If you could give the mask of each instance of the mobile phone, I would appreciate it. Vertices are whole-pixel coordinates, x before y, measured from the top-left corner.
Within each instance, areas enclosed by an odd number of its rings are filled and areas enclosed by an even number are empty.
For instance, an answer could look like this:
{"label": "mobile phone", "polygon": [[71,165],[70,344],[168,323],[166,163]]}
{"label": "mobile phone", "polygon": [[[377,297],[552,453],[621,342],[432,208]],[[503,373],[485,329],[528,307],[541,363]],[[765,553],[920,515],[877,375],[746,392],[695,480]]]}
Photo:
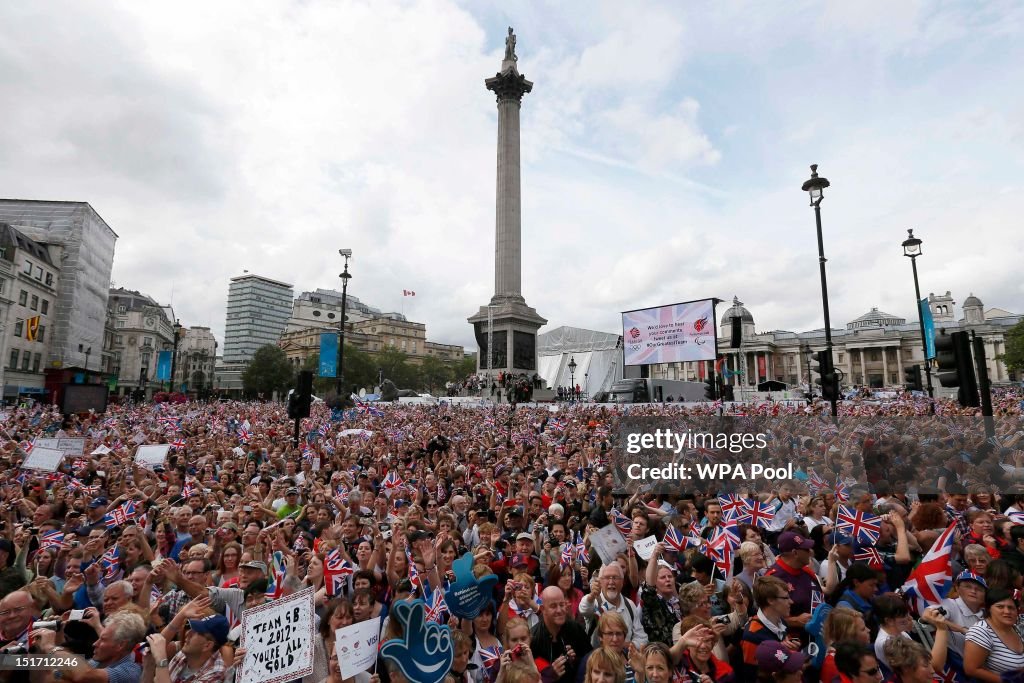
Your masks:
{"label": "mobile phone", "polygon": [[728,624],[730,620],[730,615],[720,615],[722,616],[717,616],[712,619],[713,623],[720,624]]}
{"label": "mobile phone", "polygon": [[252,512],[252,509],[254,509],[250,506],[243,506],[243,511],[246,512]]}
{"label": "mobile phone", "polygon": [[84,617],[84,609],[78,609],[70,611],[68,619],[70,621],[81,621]]}

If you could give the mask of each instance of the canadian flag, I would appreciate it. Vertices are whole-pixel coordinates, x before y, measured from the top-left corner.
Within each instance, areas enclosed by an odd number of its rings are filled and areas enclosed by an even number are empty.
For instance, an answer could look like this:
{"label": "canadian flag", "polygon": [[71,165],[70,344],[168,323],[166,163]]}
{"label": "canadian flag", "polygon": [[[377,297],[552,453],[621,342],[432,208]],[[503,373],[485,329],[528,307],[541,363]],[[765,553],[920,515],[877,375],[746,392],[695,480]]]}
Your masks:
{"label": "canadian flag", "polygon": [[410,290],[403,290],[403,296],[415,296],[415,292]]}

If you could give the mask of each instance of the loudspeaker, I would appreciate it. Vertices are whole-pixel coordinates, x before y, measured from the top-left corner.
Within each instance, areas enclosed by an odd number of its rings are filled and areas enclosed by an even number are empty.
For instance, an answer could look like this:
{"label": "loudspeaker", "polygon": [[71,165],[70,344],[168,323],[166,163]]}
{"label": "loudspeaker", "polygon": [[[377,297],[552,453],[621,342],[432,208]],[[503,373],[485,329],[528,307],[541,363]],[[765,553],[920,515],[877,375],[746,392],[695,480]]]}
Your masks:
{"label": "loudspeaker", "polygon": [[742,330],[742,320],[738,317],[733,317],[731,320],[731,348],[738,348],[741,346]]}

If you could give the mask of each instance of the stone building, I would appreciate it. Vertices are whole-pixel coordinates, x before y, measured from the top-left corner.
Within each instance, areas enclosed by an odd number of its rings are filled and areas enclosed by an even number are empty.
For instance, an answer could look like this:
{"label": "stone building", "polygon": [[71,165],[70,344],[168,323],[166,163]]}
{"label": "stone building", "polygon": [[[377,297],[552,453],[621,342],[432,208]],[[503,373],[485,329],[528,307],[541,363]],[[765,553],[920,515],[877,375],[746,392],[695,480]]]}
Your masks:
{"label": "stone building", "polygon": [[[730,375],[729,383],[737,387],[750,388],[765,380],[775,380],[794,387],[807,384],[814,352],[825,349],[824,329],[805,332],[775,331],[756,332],[753,314],[735,297],[732,305],[722,316],[718,348]],[[833,363],[843,374],[842,385],[878,387],[903,385],[905,367],[924,364],[920,327],[916,315],[910,320],[873,308],[847,324],[846,329],[832,329]],[[989,377],[993,384],[1002,384],[1020,380],[996,356],[1005,352],[1005,332],[1022,319],[1022,315],[995,308],[985,309],[980,299],[972,294],[962,304],[963,316],[957,320],[953,296],[948,291],[942,295],[930,294],[928,300],[937,334],[971,329],[984,340]],[[651,377],[700,381],[711,371],[706,366],[694,362],[652,365]],[[732,321],[736,316],[741,320],[742,342],[738,349],[729,348]],[[935,381],[936,392],[942,391]]]}
{"label": "stone building", "polygon": [[155,380],[158,356],[160,351],[173,349],[174,339],[174,316],[170,307],[161,305],[147,295],[121,287],[109,290],[107,313],[107,351],[109,365],[104,372],[117,379],[113,394],[127,395],[138,389],[145,390],[147,397],[167,386]]}

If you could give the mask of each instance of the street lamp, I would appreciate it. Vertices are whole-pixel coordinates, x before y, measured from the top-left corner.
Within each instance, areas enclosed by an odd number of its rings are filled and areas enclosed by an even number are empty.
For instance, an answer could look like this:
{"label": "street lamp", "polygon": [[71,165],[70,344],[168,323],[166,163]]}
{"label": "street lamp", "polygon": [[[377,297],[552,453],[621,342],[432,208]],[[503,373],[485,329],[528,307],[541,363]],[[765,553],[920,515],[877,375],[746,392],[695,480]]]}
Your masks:
{"label": "street lamp", "polygon": [[574,359],[574,356],[572,356],[568,365],[568,369],[570,370],[571,376],[570,394],[575,400],[575,388],[574,375],[577,365]]}
{"label": "street lamp", "polygon": [[[802,190],[809,193],[810,205],[814,210],[815,214],[820,274],[825,330],[826,351],[831,360],[833,345],[831,335],[826,273],[820,210],[820,204],[823,198],[823,190],[831,185],[826,178],[817,176],[817,164],[812,164],[811,169],[811,178],[802,184]],[[838,382],[832,383],[833,385],[828,393],[831,405],[831,412],[833,417],[837,417],[837,389]],[[825,380],[823,376],[823,394],[826,386]]]}
{"label": "street lamp", "polygon": [[172,354],[172,361],[170,377],[170,392],[174,392],[176,369],[176,360],[180,334],[183,327],[180,322],[180,320],[176,320],[173,326],[174,340]]}
{"label": "street lamp", "polygon": [[585,372],[584,376],[585,378],[584,389],[583,391],[584,395],[588,395],[589,397],[589,389],[588,391],[589,381],[588,382],[589,373]]}
{"label": "street lamp", "polygon": [[918,274],[916,266],[916,258],[922,254],[922,240],[914,236],[912,229],[908,229],[908,238],[902,242],[905,257],[911,258],[915,292],[915,304],[918,314],[925,370],[927,379],[927,388],[930,400],[930,413],[935,415],[934,392],[932,381],[931,367],[928,357],[928,350],[925,326],[920,301],[921,301]]}
{"label": "street lamp", "polygon": [[346,315],[347,291],[347,283],[352,277],[348,270],[348,261],[352,254],[352,249],[339,249],[339,253],[345,260],[344,270],[339,276],[342,281],[342,299],[339,326],[339,342],[338,346],[337,373],[336,391],[339,403],[342,401],[342,391],[344,382],[343,365],[343,354],[344,338]]}

